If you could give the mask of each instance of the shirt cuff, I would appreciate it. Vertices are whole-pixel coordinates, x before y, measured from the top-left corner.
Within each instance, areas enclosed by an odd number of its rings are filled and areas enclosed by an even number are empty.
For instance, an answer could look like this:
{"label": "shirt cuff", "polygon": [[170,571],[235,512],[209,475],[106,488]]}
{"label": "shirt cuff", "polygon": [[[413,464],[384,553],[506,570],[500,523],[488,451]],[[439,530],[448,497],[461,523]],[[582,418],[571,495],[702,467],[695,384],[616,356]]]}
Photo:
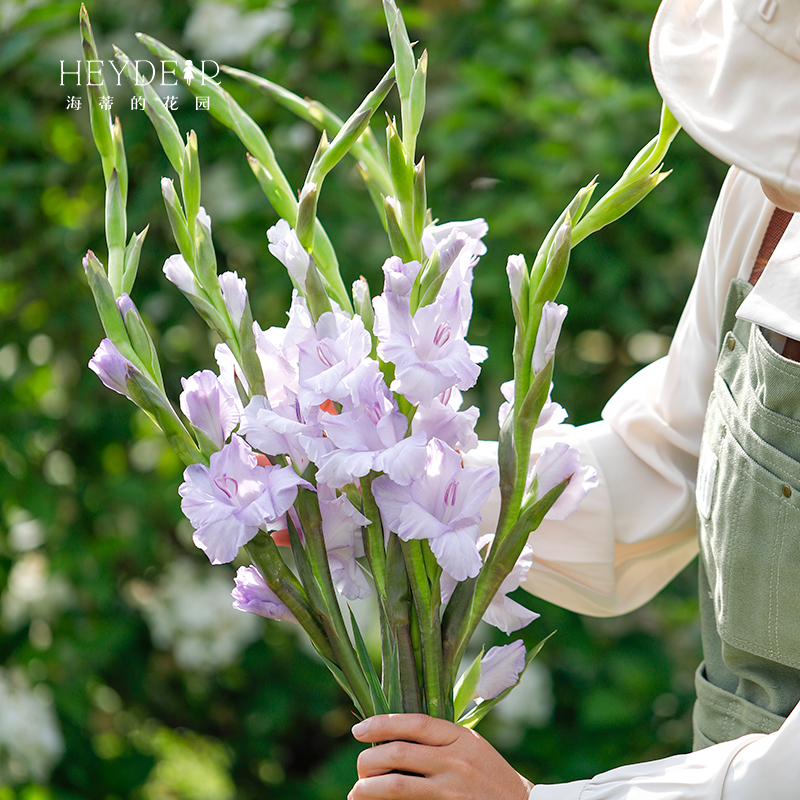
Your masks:
{"label": "shirt cuff", "polygon": [[589,782],[587,779],[573,782],[549,785],[545,784],[536,784],[531,790],[529,794],[528,800],[578,800],[584,788]]}

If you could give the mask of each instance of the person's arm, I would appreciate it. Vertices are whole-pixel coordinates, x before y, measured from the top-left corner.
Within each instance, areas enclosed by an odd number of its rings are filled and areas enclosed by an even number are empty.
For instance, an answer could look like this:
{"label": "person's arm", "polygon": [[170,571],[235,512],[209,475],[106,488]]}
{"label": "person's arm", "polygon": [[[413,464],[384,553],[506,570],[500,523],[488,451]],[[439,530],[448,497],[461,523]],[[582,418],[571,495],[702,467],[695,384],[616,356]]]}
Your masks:
{"label": "person's arm", "polygon": [[[693,558],[697,551],[694,492],[697,465],[703,422],[718,351],[719,328],[730,281],[737,277],[747,278],[773,207],[763,196],[757,179],[732,168],[721,191],[702,254],[697,277],[666,357],[645,367],[624,384],[604,408],[602,421],[577,427],[566,425],[536,433],[534,441],[535,452],[556,440],[565,440],[579,449],[583,463],[596,467],[599,483],[572,516],[563,521],[546,521],[529,537],[535,559],[524,588],[546,600],[586,615],[607,616],[626,613],[650,599]],[[465,461],[471,465],[496,462],[496,444],[483,442],[476,452],[466,454]],[[499,491],[493,508],[487,504],[485,530],[492,531],[499,507]]]}

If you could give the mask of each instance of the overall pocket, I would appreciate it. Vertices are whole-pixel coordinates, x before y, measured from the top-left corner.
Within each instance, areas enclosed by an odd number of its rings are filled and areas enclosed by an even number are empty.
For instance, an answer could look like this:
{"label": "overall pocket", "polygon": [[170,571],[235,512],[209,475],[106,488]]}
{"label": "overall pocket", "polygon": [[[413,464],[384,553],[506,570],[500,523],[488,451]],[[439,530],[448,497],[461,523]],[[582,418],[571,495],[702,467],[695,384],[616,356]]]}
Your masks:
{"label": "overall pocket", "polygon": [[800,464],[757,435],[735,401],[725,381],[717,375],[706,423],[704,450],[700,462],[713,460],[715,471],[711,488],[705,487],[709,513],[700,508],[701,550],[708,577],[720,637],[731,646],[793,668],[800,668],[800,479]]}

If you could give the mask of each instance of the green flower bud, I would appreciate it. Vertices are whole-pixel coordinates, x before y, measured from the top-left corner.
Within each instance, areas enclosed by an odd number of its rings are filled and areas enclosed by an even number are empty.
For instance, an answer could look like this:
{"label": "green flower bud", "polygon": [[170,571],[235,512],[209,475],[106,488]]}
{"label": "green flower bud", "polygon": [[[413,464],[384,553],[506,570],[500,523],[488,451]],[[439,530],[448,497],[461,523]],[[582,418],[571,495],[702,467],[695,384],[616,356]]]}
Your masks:
{"label": "green flower bud", "polygon": [[126,244],[126,217],[119,179],[116,169],[113,169],[106,189],[105,212],[105,226],[106,238],[109,254],[109,280],[116,296],[122,293],[122,280],[124,268]]}
{"label": "green flower bud", "polygon": [[399,209],[397,201],[392,197],[384,197],[383,200],[386,226],[392,251],[396,255],[404,262],[414,260],[411,251],[403,233],[401,225]]}
{"label": "green flower bud", "polygon": [[119,352],[123,356],[133,363],[140,369],[145,370],[145,366],[135,351],[131,342],[110,283],[107,278],[102,265],[91,250],[87,252],[82,262],[89,286],[92,292],[101,322],[106,335]]}
{"label": "green flower bud", "polygon": [[308,269],[306,274],[305,289],[309,310],[313,319],[316,321],[324,313],[332,310],[330,299],[321,275],[313,257],[309,261]]}
{"label": "green flower bud", "polygon": [[125,250],[124,267],[122,285],[122,291],[129,294],[134,284],[137,273],[140,256],[143,244],[149,229],[149,224],[138,234],[133,233]]}
{"label": "green flower bud", "polygon": [[186,219],[196,219],[200,207],[201,187],[200,170],[199,168],[197,138],[194,131],[190,131],[187,137],[187,141],[184,153],[181,177],[181,184],[184,202]]}
{"label": "green flower bud", "polygon": [[168,442],[186,465],[197,463],[209,464],[207,458],[201,453],[192,437],[180,420],[165,394],[150,378],[141,373],[130,370],[127,382],[130,398],[157,424],[164,434]]}
{"label": "green flower bud", "polygon": [[296,233],[301,244],[310,253],[313,249],[315,230],[317,201],[318,197],[318,186],[314,183],[306,183],[300,193],[297,217]]}
{"label": "green flower bud", "polygon": [[173,235],[180,252],[192,269],[195,263],[195,251],[193,238],[190,234],[186,218],[177,197],[172,179],[162,178],[161,187],[168,218]]}
{"label": "green flower bud", "polygon": [[133,63],[125,53],[115,46],[115,56],[131,86],[137,98],[144,101],[145,111],[153,126],[163,149],[176,173],[181,175],[183,170],[183,145],[180,132],[171,114],[152,85],[143,81],[140,74]]}

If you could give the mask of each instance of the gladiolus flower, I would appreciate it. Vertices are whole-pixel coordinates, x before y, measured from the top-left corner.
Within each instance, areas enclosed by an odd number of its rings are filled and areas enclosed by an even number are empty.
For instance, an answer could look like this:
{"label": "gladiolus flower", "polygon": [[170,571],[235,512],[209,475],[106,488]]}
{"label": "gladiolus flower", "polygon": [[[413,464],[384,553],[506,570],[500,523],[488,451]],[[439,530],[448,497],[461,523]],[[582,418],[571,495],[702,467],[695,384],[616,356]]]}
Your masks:
{"label": "gladiolus flower", "polygon": [[212,371],[204,370],[194,374],[188,378],[182,378],[183,391],[180,396],[180,407],[193,426],[207,435],[217,448],[221,448],[237,424],[239,417],[237,398],[231,395]]}
{"label": "gladiolus flower", "polygon": [[233,561],[241,546],[253,539],[262,525],[268,530],[280,529],[280,519],[295,501],[299,486],[312,487],[295,473],[291,467],[259,466],[255,455],[240,437],[234,436],[231,442],[210,457],[210,467],[199,464],[190,465],[184,472],[184,482],[178,490],[182,498],[181,508],[195,529],[194,540],[197,547],[204,551],[213,565]]}
{"label": "gladiolus flower", "polygon": [[520,675],[525,668],[526,652],[524,644],[521,640],[517,640],[508,645],[491,648],[481,660],[481,675],[476,688],[475,699],[479,702],[493,699],[518,682]]}
{"label": "gladiolus flower", "polygon": [[292,277],[299,286],[304,287],[310,259],[309,253],[303,247],[299,240],[295,231],[286,220],[281,219],[277,224],[268,230],[267,235],[270,243],[268,247],[270,251],[286,268]]}
{"label": "gladiolus flower", "polygon": [[568,479],[570,481],[555,503],[546,514],[546,519],[557,520],[565,519],[576,510],[583,499],[598,484],[596,472],[591,466],[581,467],[579,454],[576,449],[563,442],[558,442],[544,450],[536,462],[531,474],[531,481],[536,483],[538,497],[542,497],[553,488]]}
{"label": "gladiolus flower", "polygon": [[110,339],[104,337],[89,363],[89,367],[98,375],[106,387],[131,399],[127,384],[127,377],[130,371],[137,371],[133,363],[121,355]]}
{"label": "gladiolus flower", "polygon": [[439,440],[433,439],[427,444],[427,464],[423,474],[407,486],[401,486],[384,474],[372,483],[373,495],[389,528],[405,541],[412,539],[428,539],[433,553],[440,566],[458,582],[477,575],[483,565],[477,546],[480,510],[489,494],[498,482],[498,472],[493,468],[470,468],[462,466],[460,455]]}
{"label": "gladiolus flower", "polygon": [[568,306],[548,301],[543,306],[541,319],[537,332],[532,359],[532,367],[535,374],[541,372],[549,362],[553,358],[563,322],[568,311]]}
{"label": "gladiolus flower", "polygon": [[297,620],[289,609],[270,588],[258,569],[254,566],[238,568],[235,578],[235,587],[231,593],[233,600],[233,608],[240,611],[256,614],[266,618],[297,624]]}

